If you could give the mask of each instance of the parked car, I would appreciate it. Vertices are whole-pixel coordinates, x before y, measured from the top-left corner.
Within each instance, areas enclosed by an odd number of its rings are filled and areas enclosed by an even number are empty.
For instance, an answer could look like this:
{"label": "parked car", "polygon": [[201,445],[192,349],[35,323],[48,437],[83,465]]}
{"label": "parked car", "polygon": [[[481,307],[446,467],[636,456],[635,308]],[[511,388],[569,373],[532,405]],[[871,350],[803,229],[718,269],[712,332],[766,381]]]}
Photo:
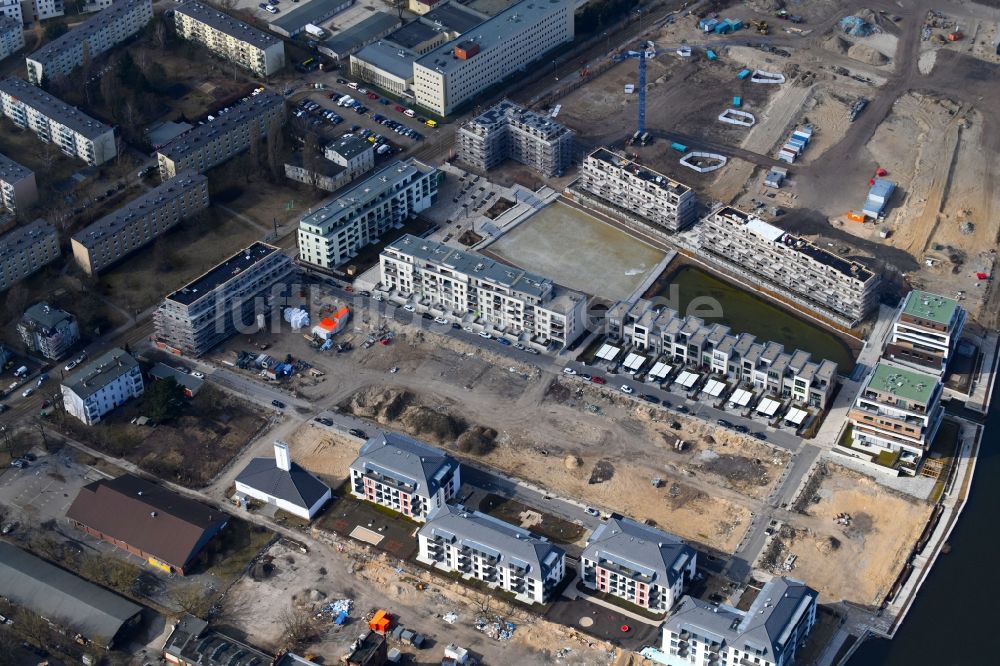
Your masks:
{"label": "parked car", "polygon": [[592,375],[591,375],[587,373],[583,373],[579,375],[581,379],[588,381],[592,381]]}
{"label": "parked car", "polygon": [[504,338],[497,338],[497,341],[500,345],[505,346],[511,346],[511,342],[508,340]]}
{"label": "parked car", "polygon": [[606,380],[602,377],[596,375],[591,377],[590,381],[594,383],[599,385],[603,385],[606,384]]}
{"label": "parked car", "polygon": [[751,436],[761,441],[765,441],[767,438],[766,434],[762,432],[753,432]]}
{"label": "parked car", "polygon": [[64,366],[64,372],[68,372],[74,369],[78,365],[77,361],[73,360],[66,364],[65,368]]}
{"label": "parked car", "polygon": [[35,390],[34,387],[29,387],[22,392],[22,396],[26,398],[33,394]]}
{"label": "parked car", "polygon": [[651,394],[643,394],[639,397],[648,403],[655,404],[659,404],[660,400],[658,397]]}
{"label": "parked car", "polygon": [[533,355],[537,355],[540,353],[537,349],[531,348],[530,347],[525,349],[526,352]]}
{"label": "parked car", "polygon": [[271,401],[271,404],[275,407],[279,409],[283,409],[287,406],[282,401],[275,399]]}
{"label": "parked car", "polygon": [[333,422],[331,419],[323,417],[315,417],[315,421],[323,425],[328,426],[333,426]]}
{"label": "parked car", "polygon": [[562,371],[564,373],[562,374],[571,375],[575,375],[578,373],[573,369],[568,367],[564,367]]}
{"label": "parked car", "polygon": [[589,506],[585,508],[585,512],[591,516],[600,517],[600,512],[596,509]]}
{"label": "parked car", "polygon": [[366,435],[365,431],[355,428],[351,428],[348,433],[358,438],[367,439],[367,435]]}
{"label": "parked car", "polygon": [[447,319],[439,316],[434,318],[435,323],[442,324],[447,324],[449,323]]}
{"label": "parked car", "polygon": [[740,424],[734,426],[735,431],[740,433],[745,434],[749,433],[749,429],[747,426]]}
{"label": "parked car", "polygon": [[409,312],[415,312],[415,308],[412,304],[406,303],[408,304],[404,304],[403,309]]}
{"label": "parked car", "polygon": [[199,371],[194,371],[191,373],[192,377],[202,379],[205,377],[204,373],[203,373]]}
{"label": "parked car", "polygon": [[490,334],[485,331],[480,331],[479,334],[480,337],[486,339],[491,339],[492,337]]}
{"label": "parked car", "polygon": [[620,391],[625,394],[630,394],[634,393],[634,389],[626,384],[624,384],[620,386]]}
{"label": "parked car", "polygon": [[717,425],[718,425],[725,428],[732,428],[733,424],[729,421],[725,419],[718,419],[717,421]]}
{"label": "parked car", "polygon": [[687,414],[691,411],[690,410],[686,405],[678,405],[675,410],[682,414]]}

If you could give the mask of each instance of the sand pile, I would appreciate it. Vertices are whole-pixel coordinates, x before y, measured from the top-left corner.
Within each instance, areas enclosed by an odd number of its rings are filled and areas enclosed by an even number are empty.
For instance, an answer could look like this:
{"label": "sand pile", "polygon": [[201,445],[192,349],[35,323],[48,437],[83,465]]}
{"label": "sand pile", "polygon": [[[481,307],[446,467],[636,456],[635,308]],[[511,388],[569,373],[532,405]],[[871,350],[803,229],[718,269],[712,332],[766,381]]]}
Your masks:
{"label": "sand pile", "polygon": [[889,62],[889,57],[883,53],[869,46],[862,44],[853,44],[847,51],[847,56],[858,61],[873,65],[883,65]]}

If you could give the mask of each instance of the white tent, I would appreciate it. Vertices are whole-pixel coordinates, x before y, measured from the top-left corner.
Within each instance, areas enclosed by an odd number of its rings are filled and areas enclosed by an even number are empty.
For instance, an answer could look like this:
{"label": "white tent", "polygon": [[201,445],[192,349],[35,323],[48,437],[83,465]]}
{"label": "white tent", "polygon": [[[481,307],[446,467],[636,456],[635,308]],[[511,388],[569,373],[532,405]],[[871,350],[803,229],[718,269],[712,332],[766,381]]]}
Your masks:
{"label": "white tent", "polygon": [[643,365],[647,359],[643,356],[635,353],[629,353],[622,365],[628,370],[634,372],[638,370]]}
{"label": "white tent", "polygon": [[708,381],[703,390],[703,392],[714,398],[720,395],[726,387],[725,383],[713,379]]}
{"label": "white tent", "polygon": [[789,422],[797,426],[801,425],[809,414],[804,410],[796,408],[792,408],[785,416],[784,420]]}
{"label": "white tent", "polygon": [[700,376],[689,371],[684,371],[676,380],[684,389],[690,389],[697,381]]}
{"label": "white tent", "polygon": [[737,389],[730,398],[729,403],[739,407],[746,407],[749,403],[752,397],[752,392],[744,389]]}
{"label": "white tent", "polygon": [[779,402],[765,397],[757,406],[757,412],[770,418],[774,416],[780,406]]}
{"label": "white tent", "polygon": [[611,361],[620,353],[621,349],[609,344],[605,344],[597,351],[596,357],[603,360]]}
{"label": "white tent", "polygon": [[671,366],[668,365],[662,362],[657,362],[647,375],[651,378],[659,380],[664,378],[671,372]]}

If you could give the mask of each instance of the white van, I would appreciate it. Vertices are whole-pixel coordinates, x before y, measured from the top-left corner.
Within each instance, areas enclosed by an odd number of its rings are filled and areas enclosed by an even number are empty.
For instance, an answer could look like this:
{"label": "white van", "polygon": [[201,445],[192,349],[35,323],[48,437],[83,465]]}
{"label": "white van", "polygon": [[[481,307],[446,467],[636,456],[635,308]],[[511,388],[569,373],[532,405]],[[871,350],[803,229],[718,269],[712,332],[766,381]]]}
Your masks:
{"label": "white van", "polygon": [[348,87],[355,90],[358,89],[358,84],[355,82],[351,81],[347,83]]}
{"label": "white van", "polygon": [[416,115],[413,109],[407,109],[404,111],[404,115],[405,115],[412,118]]}

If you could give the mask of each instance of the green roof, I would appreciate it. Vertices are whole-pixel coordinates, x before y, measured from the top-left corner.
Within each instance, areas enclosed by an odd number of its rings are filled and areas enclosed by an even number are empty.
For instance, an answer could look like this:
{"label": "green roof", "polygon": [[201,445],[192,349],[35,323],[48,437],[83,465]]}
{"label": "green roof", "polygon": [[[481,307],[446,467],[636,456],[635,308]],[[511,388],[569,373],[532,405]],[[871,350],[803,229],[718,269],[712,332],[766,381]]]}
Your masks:
{"label": "green roof", "polygon": [[937,377],[892,366],[880,362],[876,367],[868,385],[869,389],[889,394],[916,403],[927,404],[940,381]]}
{"label": "green roof", "polygon": [[903,313],[942,324],[950,323],[955,312],[959,306],[956,300],[927,292],[914,290],[907,295],[903,308]]}

